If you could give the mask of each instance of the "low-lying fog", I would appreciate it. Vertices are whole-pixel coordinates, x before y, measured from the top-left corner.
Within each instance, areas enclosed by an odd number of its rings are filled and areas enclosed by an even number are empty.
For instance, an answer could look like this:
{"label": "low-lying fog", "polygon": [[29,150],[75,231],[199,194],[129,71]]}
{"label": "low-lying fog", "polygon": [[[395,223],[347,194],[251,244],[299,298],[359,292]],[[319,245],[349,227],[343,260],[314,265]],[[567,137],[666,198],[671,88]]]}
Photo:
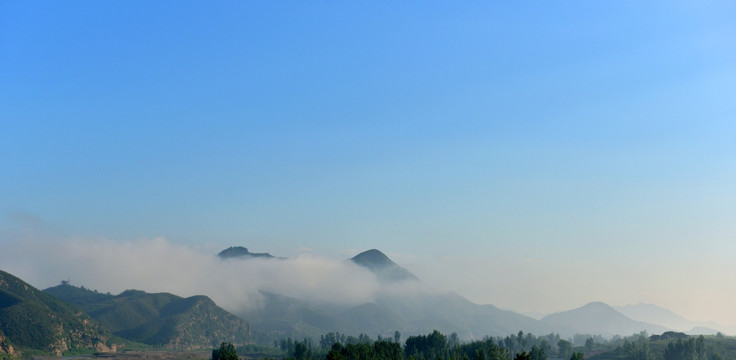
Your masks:
{"label": "low-lying fog", "polygon": [[71,284],[114,294],[130,289],[137,289],[149,292],[169,292],[180,296],[207,295],[225,309],[236,312],[258,304],[259,289],[308,301],[355,305],[371,301],[381,292],[415,291],[420,287],[427,292],[427,287],[417,284],[410,290],[404,285],[381,284],[371,272],[349,261],[324,258],[307,254],[287,259],[221,259],[211,252],[173,243],[164,238],[144,239],[132,241],[117,241],[106,239],[73,239],[40,240],[36,239],[12,240],[4,246],[7,250],[0,253],[3,269],[42,289],[59,284],[63,280],[70,280]]}

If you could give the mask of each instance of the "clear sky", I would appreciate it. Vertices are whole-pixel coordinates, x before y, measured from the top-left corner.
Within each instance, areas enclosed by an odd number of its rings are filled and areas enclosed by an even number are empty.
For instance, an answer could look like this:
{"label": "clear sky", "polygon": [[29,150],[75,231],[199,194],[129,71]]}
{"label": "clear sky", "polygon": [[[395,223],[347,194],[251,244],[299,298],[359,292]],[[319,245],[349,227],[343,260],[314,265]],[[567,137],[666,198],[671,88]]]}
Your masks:
{"label": "clear sky", "polygon": [[173,243],[217,251],[232,244],[287,257],[307,251],[339,259],[376,247],[429,283],[502,308],[547,312],[569,309],[597,299],[613,305],[653,302],[694,320],[714,320],[736,326],[736,76],[736,3],[729,1],[578,1],[536,3],[513,1],[86,1],[3,1],[0,8],[0,228],[6,241],[30,222],[63,236],[126,241],[164,237]]}

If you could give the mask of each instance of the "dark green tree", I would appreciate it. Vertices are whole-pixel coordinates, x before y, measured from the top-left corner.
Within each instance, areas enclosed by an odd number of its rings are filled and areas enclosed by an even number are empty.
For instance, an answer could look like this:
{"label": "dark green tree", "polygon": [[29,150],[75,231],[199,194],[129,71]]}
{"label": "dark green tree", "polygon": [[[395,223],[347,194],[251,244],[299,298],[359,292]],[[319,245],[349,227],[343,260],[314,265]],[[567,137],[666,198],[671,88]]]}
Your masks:
{"label": "dark green tree", "polygon": [[588,352],[592,351],[595,344],[594,339],[591,337],[589,337],[585,342],[585,347]]}
{"label": "dark green tree", "polygon": [[239,358],[237,354],[236,350],[232,343],[226,342],[222,342],[218,348],[212,350],[212,360],[238,360]]}
{"label": "dark green tree", "polygon": [[531,360],[531,355],[526,352],[520,352],[522,353],[517,353],[514,358],[514,360]]}
{"label": "dark green tree", "polygon": [[572,356],[571,354],[570,360],[584,360],[584,356],[583,352],[577,351],[573,351]]}
{"label": "dark green tree", "polygon": [[305,343],[300,342],[296,342],[295,344],[294,353],[294,359],[299,360],[304,360],[308,358],[309,354],[309,349]]}
{"label": "dark green tree", "polygon": [[572,351],[572,347],[571,343],[563,339],[562,339],[557,342],[558,350],[558,354],[560,358],[565,359],[569,357]]}
{"label": "dark green tree", "polygon": [[403,351],[399,343],[386,340],[381,341],[377,341],[373,343],[372,348],[373,358],[379,360],[403,360]]}
{"label": "dark green tree", "polygon": [[625,341],[623,347],[626,354],[627,360],[653,360],[655,355],[650,351],[649,342],[647,338],[641,335],[636,341],[632,342]]}
{"label": "dark green tree", "polygon": [[427,335],[409,336],[406,341],[404,351],[406,358],[412,357],[416,359],[424,358],[429,359],[446,358],[447,348],[447,337],[435,329],[431,334]]}
{"label": "dark green tree", "polygon": [[530,355],[530,360],[547,360],[547,355],[544,349],[535,345],[532,345],[529,355]]}

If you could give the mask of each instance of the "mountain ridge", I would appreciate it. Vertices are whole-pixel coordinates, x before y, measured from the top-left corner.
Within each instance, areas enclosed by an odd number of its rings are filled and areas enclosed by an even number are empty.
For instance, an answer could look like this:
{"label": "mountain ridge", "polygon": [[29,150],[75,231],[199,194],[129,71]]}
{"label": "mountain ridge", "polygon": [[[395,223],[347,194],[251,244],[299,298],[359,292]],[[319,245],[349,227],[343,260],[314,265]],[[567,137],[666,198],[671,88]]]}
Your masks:
{"label": "mountain ridge", "polygon": [[613,307],[618,311],[631,318],[640,321],[659,324],[674,330],[687,333],[691,335],[702,335],[715,334],[720,331],[726,331],[723,325],[712,322],[692,321],[681,316],[668,309],[652,304],[638,303],[627,305]]}
{"label": "mountain ridge", "polygon": [[69,351],[85,350],[102,351],[115,351],[117,346],[113,341],[110,333],[101,325],[79,309],[37,289],[12,274],[0,270],[0,353],[12,356],[19,356],[27,350],[40,351],[58,356]]}
{"label": "mountain ridge", "polygon": [[554,313],[543,317],[540,321],[554,327],[558,328],[561,334],[567,334],[572,335],[576,333],[600,334],[605,336],[622,335],[629,335],[644,331],[651,333],[662,333],[669,330],[669,329],[661,325],[634,320],[619,312],[609,305],[603,302],[595,301],[573,309]]}
{"label": "mountain ridge", "polygon": [[239,258],[258,258],[275,259],[277,258],[269,253],[252,253],[246,248],[242,246],[233,246],[223,250],[216,255],[222,259]]}
{"label": "mountain ridge", "polygon": [[350,261],[369,270],[376,275],[379,280],[383,282],[393,282],[409,280],[419,281],[419,278],[408,270],[398,265],[382,252],[376,249],[370,249],[360,253],[351,258]]}
{"label": "mountain ridge", "polygon": [[138,290],[127,290],[117,295],[102,294],[63,283],[43,291],[78,306],[115,334],[123,338],[151,345],[157,345],[173,349],[197,349],[215,347],[221,340],[243,345],[249,343],[249,327],[247,322],[217,306],[208,296],[200,295],[184,298],[168,293],[148,293]]}

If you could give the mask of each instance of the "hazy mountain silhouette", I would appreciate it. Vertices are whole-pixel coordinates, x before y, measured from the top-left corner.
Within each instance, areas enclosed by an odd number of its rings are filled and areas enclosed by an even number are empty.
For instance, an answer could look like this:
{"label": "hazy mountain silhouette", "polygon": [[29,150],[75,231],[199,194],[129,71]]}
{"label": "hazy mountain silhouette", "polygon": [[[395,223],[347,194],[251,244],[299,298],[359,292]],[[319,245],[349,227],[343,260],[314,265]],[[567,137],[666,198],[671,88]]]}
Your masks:
{"label": "hazy mountain silhouette", "polygon": [[616,310],[632,319],[645,322],[659,324],[668,328],[693,335],[708,334],[715,334],[719,331],[724,331],[725,327],[719,324],[712,322],[699,322],[686,319],[670,310],[651,304],[638,303],[638,304],[615,307]]}
{"label": "hazy mountain silhouette", "polygon": [[371,249],[363,252],[350,259],[353,262],[368,269],[376,275],[380,281],[390,281],[419,280],[416,276],[404,268],[398,265],[380,251],[375,249]]}
{"label": "hazy mountain silhouette", "polygon": [[599,334],[605,336],[611,336],[616,334],[623,335],[629,335],[638,333],[644,330],[648,332],[658,334],[666,331],[669,329],[660,325],[634,320],[617,311],[612,307],[602,302],[591,302],[579,308],[552,314],[544,317],[540,321],[558,330],[562,336],[570,336],[576,333],[585,334]]}
{"label": "hazy mountain silhouette", "polygon": [[538,320],[510,311],[502,310],[490,305],[477,305],[455,293],[431,290],[409,271],[400,266],[378,250],[372,249],[359,254],[349,260],[373,272],[383,284],[392,287],[394,291],[378,293],[373,301],[353,306],[317,303],[263,291],[263,306],[238,313],[243,319],[248,319],[254,331],[273,333],[299,338],[305,336],[318,336],[324,332],[335,331],[355,335],[363,333],[391,336],[396,329],[406,336],[414,334],[426,334],[436,329],[448,334],[455,332],[463,339],[479,339],[487,335],[500,336],[522,331],[540,334],[550,333],[553,329]]}
{"label": "hazy mountain silhouette", "polygon": [[274,256],[268,253],[251,253],[247,248],[240,246],[230,247],[218,253],[218,257],[223,259],[234,258],[275,258]]}

